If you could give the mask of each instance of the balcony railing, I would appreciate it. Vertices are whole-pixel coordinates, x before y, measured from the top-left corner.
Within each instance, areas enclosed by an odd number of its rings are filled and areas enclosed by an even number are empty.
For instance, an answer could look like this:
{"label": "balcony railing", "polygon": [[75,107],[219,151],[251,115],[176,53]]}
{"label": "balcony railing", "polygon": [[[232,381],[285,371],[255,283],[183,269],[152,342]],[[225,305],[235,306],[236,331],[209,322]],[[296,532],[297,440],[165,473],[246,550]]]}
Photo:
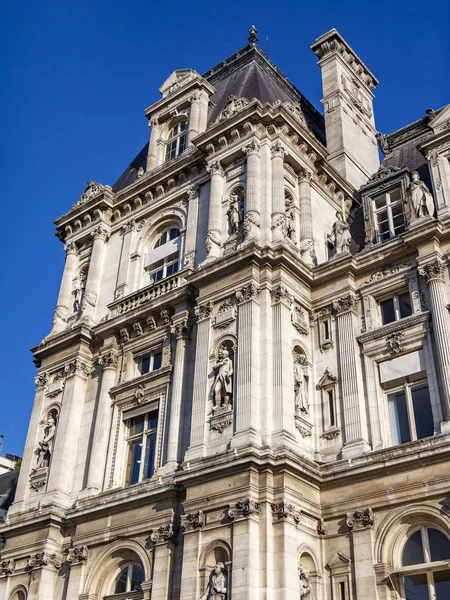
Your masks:
{"label": "balcony railing", "polygon": [[112,303],[108,306],[111,318],[128,312],[148,302],[156,300],[177,289],[185,283],[185,279],[181,275],[177,273],[158,282],[154,283]]}

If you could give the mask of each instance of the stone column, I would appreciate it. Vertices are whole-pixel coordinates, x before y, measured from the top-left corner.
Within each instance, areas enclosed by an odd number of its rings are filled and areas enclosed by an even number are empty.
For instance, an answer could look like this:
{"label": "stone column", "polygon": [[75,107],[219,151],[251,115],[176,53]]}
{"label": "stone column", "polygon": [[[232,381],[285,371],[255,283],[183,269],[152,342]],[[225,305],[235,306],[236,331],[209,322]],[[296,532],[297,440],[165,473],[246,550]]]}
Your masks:
{"label": "stone column", "polygon": [[315,254],[313,234],[312,206],[311,203],[311,187],[312,173],[304,169],[299,175],[299,194],[300,216],[300,247],[301,259],[307,266],[313,266],[315,262]]}
{"label": "stone column", "polygon": [[41,503],[43,505],[55,503],[63,504],[71,504],[70,497],[73,472],[76,458],[80,427],[85,396],[86,382],[91,370],[89,366],[81,358],[76,358],[66,366],[66,379],[54,447],[51,459],[47,491]]}
{"label": "stone column", "polygon": [[109,395],[109,390],[114,386],[118,361],[118,355],[116,349],[111,349],[100,356],[98,360],[99,364],[103,369],[101,384],[99,393],[91,451],[89,459],[89,467],[87,485],[87,489],[93,493],[102,491],[105,477],[106,462],[111,424],[111,414],[112,412],[111,399]]}
{"label": "stone column", "polygon": [[154,545],[154,555],[153,572],[152,591],[151,596],[152,600],[165,600],[169,597],[170,583],[171,565],[173,550],[173,541],[174,535],[173,526],[170,522],[170,524],[151,531],[150,538]]}
{"label": "stone column", "polygon": [[344,436],[345,444],[343,450],[343,457],[357,456],[369,450],[368,435],[366,416],[365,398],[361,367],[359,360],[359,349],[356,344],[354,319],[357,303],[354,295],[350,294],[333,303],[334,310],[337,320],[338,342],[338,352],[343,410]]}
{"label": "stone column", "polygon": [[280,142],[276,142],[271,148],[272,158],[272,223],[271,227],[272,231],[272,242],[278,242],[284,240],[286,235],[285,195],[284,188],[284,157],[287,152],[285,148]]}
{"label": "stone column", "polygon": [[187,216],[186,237],[184,257],[184,266],[193,269],[195,268],[195,257],[196,251],[197,229],[198,209],[199,197],[199,186],[195,185],[188,188],[186,192],[187,196],[186,207],[187,205]]}
{"label": "stone column", "polygon": [[149,148],[147,160],[147,165],[146,172],[148,173],[157,166],[157,145],[161,135],[161,126],[158,119],[158,116],[154,116],[149,122],[149,126],[151,127],[151,132],[149,144]]}
{"label": "stone column", "polygon": [[183,409],[182,404],[185,393],[186,361],[186,349],[190,332],[190,324],[187,317],[171,326],[171,334],[176,338],[175,359],[174,370],[172,380],[172,384],[170,408],[167,431],[168,435],[166,470],[175,470],[179,464],[181,459],[180,454],[180,441],[182,437],[182,419]]}
{"label": "stone column", "polygon": [[206,416],[208,393],[208,376],[210,336],[211,326],[212,304],[204,304],[196,307],[195,312],[197,319],[197,329],[193,394],[192,412],[190,445],[186,453],[186,461],[203,456],[205,449],[205,436]]}
{"label": "stone column", "polygon": [[270,292],[273,312],[273,433],[275,446],[284,445],[286,440],[295,440],[295,434],[294,413],[295,415],[293,380],[293,361],[290,335],[285,334],[291,330],[291,308],[293,299],[284,285],[280,285]]}
{"label": "stone column", "polygon": [[238,349],[234,367],[236,379],[236,397],[234,401],[235,421],[236,427],[232,442],[233,447],[252,445],[259,446],[261,442],[260,431],[259,391],[259,345],[258,341],[259,331],[258,327],[259,321],[259,289],[254,283],[250,283],[236,292],[236,296],[239,304],[238,313]]}
{"label": "stone column", "polygon": [[94,240],[90,260],[85,292],[82,304],[82,314],[89,319],[93,319],[96,305],[104,254],[105,244],[109,237],[109,232],[100,224],[91,234]]}
{"label": "stone column", "polygon": [[188,141],[190,146],[192,145],[192,139],[196,137],[199,133],[200,106],[200,92],[195,92],[189,99],[191,103],[191,106],[189,122],[189,137]]}
{"label": "stone column", "polygon": [[70,308],[73,301],[72,296],[72,292],[73,280],[75,276],[79,261],[78,256],[78,250],[74,242],[70,242],[65,245],[66,257],[65,265],[60,289],[58,297],[57,304],[54,314],[53,320],[52,333],[56,333],[65,329],[67,318],[71,312]]}
{"label": "stone column", "polygon": [[353,547],[354,567],[356,590],[356,598],[377,598],[377,589],[374,571],[375,558],[373,554],[373,550],[375,543],[372,526],[373,528],[374,518],[372,508],[368,508],[363,510],[358,510],[352,513],[347,513],[347,526],[350,528]]}
{"label": "stone column", "polygon": [[133,234],[136,228],[136,224],[133,218],[123,225],[121,232],[122,238],[122,246],[116,288],[114,292],[114,298],[117,299],[121,298],[127,294],[128,282],[128,274],[130,261],[131,245]]}
{"label": "stone column", "polygon": [[444,263],[438,258],[432,262],[426,263],[419,268],[419,272],[425,279],[429,289],[431,308],[434,330],[436,353],[441,386],[441,391],[442,405],[445,420],[450,422],[450,316],[446,304],[446,286],[444,278],[445,268]]}
{"label": "stone column", "polygon": [[260,175],[260,145],[255,139],[242,149],[247,155],[246,192],[246,201],[244,221],[244,229],[247,240],[255,239],[259,239],[260,227],[260,214],[259,197]]}
{"label": "stone column", "polygon": [[206,170],[211,174],[210,202],[209,207],[208,230],[206,236],[205,244],[207,252],[207,256],[206,260],[220,257],[222,242],[222,226],[221,203],[223,191],[223,170],[218,160],[206,166]]}

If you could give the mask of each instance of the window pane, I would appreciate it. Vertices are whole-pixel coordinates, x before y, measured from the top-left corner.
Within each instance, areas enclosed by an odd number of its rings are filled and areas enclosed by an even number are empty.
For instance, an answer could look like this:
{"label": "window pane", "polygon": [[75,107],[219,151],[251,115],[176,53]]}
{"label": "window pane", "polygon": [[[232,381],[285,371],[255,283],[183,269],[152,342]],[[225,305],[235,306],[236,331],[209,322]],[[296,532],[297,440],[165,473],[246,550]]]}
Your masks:
{"label": "window pane", "polygon": [[330,426],[334,426],[335,425],[335,421],[334,404],[333,394],[332,390],[327,392],[328,396],[329,409],[330,419]]}
{"label": "window pane", "polygon": [[408,576],[404,578],[405,586],[405,600],[429,600],[428,588],[426,574],[420,574],[418,575],[414,575]]}
{"label": "window pane", "polygon": [[394,322],[396,319],[393,298],[382,302],[380,304],[382,316],[382,320],[383,324]]}
{"label": "window pane", "polygon": [[132,568],[131,585],[131,589],[127,591],[140,591],[141,589],[141,583],[144,581],[145,577],[143,570],[140,566],[135,565],[134,564]]}
{"label": "window pane", "polygon": [[401,203],[398,203],[391,206],[392,214],[392,216],[397,219],[400,218],[403,220],[403,208]]}
{"label": "window pane", "polygon": [[114,593],[118,594],[119,593],[123,593],[127,591],[126,587],[127,583],[128,567],[127,567],[122,570],[117,579],[116,582]]}
{"label": "window pane", "polygon": [[150,356],[143,358],[142,359],[140,367],[140,373],[143,374],[144,374],[149,372],[150,362]]}
{"label": "window pane", "polygon": [[421,532],[422,531],[418,530],[411,535],[408,539],[403,550],[402,559],[402,566],[407,566],[424,563],[424,556],[422,540]]}
{"label": "window pane", "polygon": [[378,197],[374,199],[374,202],[376,210],[377,210],[383,207],[386,203],[386,199],[385,195],[381,195],[383,196],[378,196]]}
{"label": "window pane", "polygon": [[144,479],[151,478],[154,472],[155,453],[156,443],[156,433],[152,433],[147,435],[146,446],[146,451],[144,469]]}
{"label": "window pane", "polygon": [[140,465],[142,449],[142,438],[137,439],[139,440],[135,440],[130,444],[131,460],[131,469],[129,479],[129,484],[133,484],[139,482],[139,477]]}
{"label": "window pane", "polygon": [[151,370],[156,370],[161,368],[162,360],[162,353],[160,352],[154,354],[153,363],[153,369]]}
{"label": "window pane", "polygon": [[159,270],[154,272],[152,276],[152,280],[153,282],[157,282],[163,279],[163,269],[161,269]]}
{"label": "window pane", "polygon": [[392,436],[392,440],[394,444],[402,444],[411,440],[408,417],[405,392],[400,391],[399,392],[395,392],[388,395],[388,399]]}
{"label": "window pane", "polygon": [[444,571],[440,571],[433,574],[435,585],[436,596],[436,600],[448,600],[450,597],[450,570],[446,570]]}
{"label": "window pane", "polygon": [[170,240],[172,240],[177,238],[180,236],[180,232],[179,229],[173,228],[170,231]]}
{"label": "window pane", "polygon": [[130,432],[130,436],[132,436],[143,432],[144,428],[144,415],[136,417],[130,419],[129,426]]}
{"label": "window pane", "polygon": [[405,294],[403,294],[399,296],[398,297],[399,306],[400,310],[400,317],[403,318],[407,317],[412,315],[412,307],[411,305],[409,293]]}
{"label": "window pane", "polygon": [[149,413],[148,422],[148,429],[156,429],[158,424],[158,411],[151,411],[153,412]]}
{"label": "window pane", "polygon": [[390,191],[390,202],[392,203],[396,201],[401,199],[401,193],[399,188]]}
{"label": "window pane", "polygon": [[183,152],[185,150],[187,143],[187,138],[186,134],[184,134],[180,137],[179,146],[179,154]]}
{"label": "window pane", "polygon": [[450,540],[440,531],[435,529],[429,528],[427,531],[429,540],[431,557],[431,561],[450,560]]}
{"label": "window pane", "polygon": [[434,435],[434,426],[430,400],[429,395],[428,386],[425,385],[418,388],[414,388],[411,390],[417,437],[419,439]]}
{"label": "window pane", "polygon": [[324,340],[328,340],[330,339],[329,322],[330,321],[326,320],[323,322],[324,336]]}

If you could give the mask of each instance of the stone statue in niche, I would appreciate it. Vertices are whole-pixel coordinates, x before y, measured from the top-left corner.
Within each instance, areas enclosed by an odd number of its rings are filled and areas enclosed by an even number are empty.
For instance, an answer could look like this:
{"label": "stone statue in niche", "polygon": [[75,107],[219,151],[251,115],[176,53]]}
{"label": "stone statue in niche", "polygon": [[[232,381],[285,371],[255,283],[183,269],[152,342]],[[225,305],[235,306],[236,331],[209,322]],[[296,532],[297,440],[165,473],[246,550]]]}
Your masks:
{"label": "stone statue in niche", "polygon": [[434,204],[432,196],[428,188],[424,182],[420,180],[419,173],[415,170],[412,174],[412,178],[410,186],[412,209],[416,219],[426,216],[430,216],[433,217],[434,213]]}
{"label": "stone statue in niche", "polygon": [[226,579],[224,573],[225,567],[222,562],[218,562],[214,568],[214,570],[210,577],[207,587],[204,593],[199,600],[226,600],[227,596]]}
{"label": "stone statue in niche", "polygon": [[311,586],[309,580],[309,570],[304,567],[300,565],[298,568],[298,572],[300,580],[300,598],[311,598]]}
{"label": "stone statue in niche", "polygon": [[331,234],[327,236],[327,240],[335,249],[337,254],[344,252],[348,252],[350,247],[351,236],[350,232],[350,228],[348,224],[344,219],[341,211],[337,211],[336,214],[337,221],[333,225]]}
{"label": "stone statue in niche", "polygon": [[237,234],[240,232],[243,221],[244,215],[243,198],[236,193],[232,193],[230,196],[230,200],[229,207],[227,212],[228,220],[229,227],[231,234]]}
{"label": "stone statue in niche", "polygon": [[290,241],[295,242],[295,217],[294,204],[293,199],[289,196],[285,196],[285,204],[286,226],[286,230],[287,236]]}
{"label": "stone statue in niche", "polygon": [[294,362],[294,381],[295,403],[296,412],[297,410],[305,414],[308,414],[309,410],[307,395],[307,384],[308,378],[305,372],[306,354],[300,353],[296,358]]}
{"label": "stone statue in niche", "polygon": [[73,297],[73,312],[78,313],[80,309],[81,305],[82,287],[82,283],[80,279],[76,279],[74,282],[72,291]]}
{"label": "stone statue in niche", "polygon": [[215,377],[213,387],[213,393],[214,407],[219,408],[228,407],[231,403],[233,384],[232,378],[233,374],[233,363],[228,349],[222,346],[219,350],[217,362],[212,366],[215,373]]}
{"label": "stone statue in niche", "polygon": [[36,452],[37,456],[37,463],[36,468],[48,467],[50,462],[53,450],[54,439],[56,431],[56,413],[50,412],[47,417],[46,426],[44,430],[44,435],[43,440],[39,441],[38,448]]}

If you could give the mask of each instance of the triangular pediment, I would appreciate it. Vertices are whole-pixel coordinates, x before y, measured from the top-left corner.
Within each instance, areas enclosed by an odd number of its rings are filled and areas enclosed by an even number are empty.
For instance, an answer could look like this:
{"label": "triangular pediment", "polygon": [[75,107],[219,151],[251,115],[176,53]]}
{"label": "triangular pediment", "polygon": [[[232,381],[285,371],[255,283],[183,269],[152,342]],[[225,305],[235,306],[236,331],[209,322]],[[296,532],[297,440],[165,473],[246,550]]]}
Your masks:
{"label": "triangular pediment", "polygon": [[328,563],[328,567],[332,569],[336,567],[343,566],[347,566],[351,563],[351,559],[349,558],[341,552],[337,551],[332,557]]}
{"label": "triangular pediment", "polygon": [[323,388],[329,386],[334,386],[337,381],[337,377],[332,374],[330,370],[327,367],[317,385],[318,385],[319,388]]}
{"label": "triangular pediment", "polygon": [[178,70],[175,70],[169,77],[162,85],[159,89],[159,91],[164,97],[170,93],[175,91],[196,77],[200,78],[200,76],[195,70],[191,69],[182,69]]}
{"label": "triangular pediment", "polygon": [[434,133],[441,129],[442,126],[450,122],[450,104],[448,104],[440,111],[438,115],[433,118],[429,123],[429,127],[433,129]]}

